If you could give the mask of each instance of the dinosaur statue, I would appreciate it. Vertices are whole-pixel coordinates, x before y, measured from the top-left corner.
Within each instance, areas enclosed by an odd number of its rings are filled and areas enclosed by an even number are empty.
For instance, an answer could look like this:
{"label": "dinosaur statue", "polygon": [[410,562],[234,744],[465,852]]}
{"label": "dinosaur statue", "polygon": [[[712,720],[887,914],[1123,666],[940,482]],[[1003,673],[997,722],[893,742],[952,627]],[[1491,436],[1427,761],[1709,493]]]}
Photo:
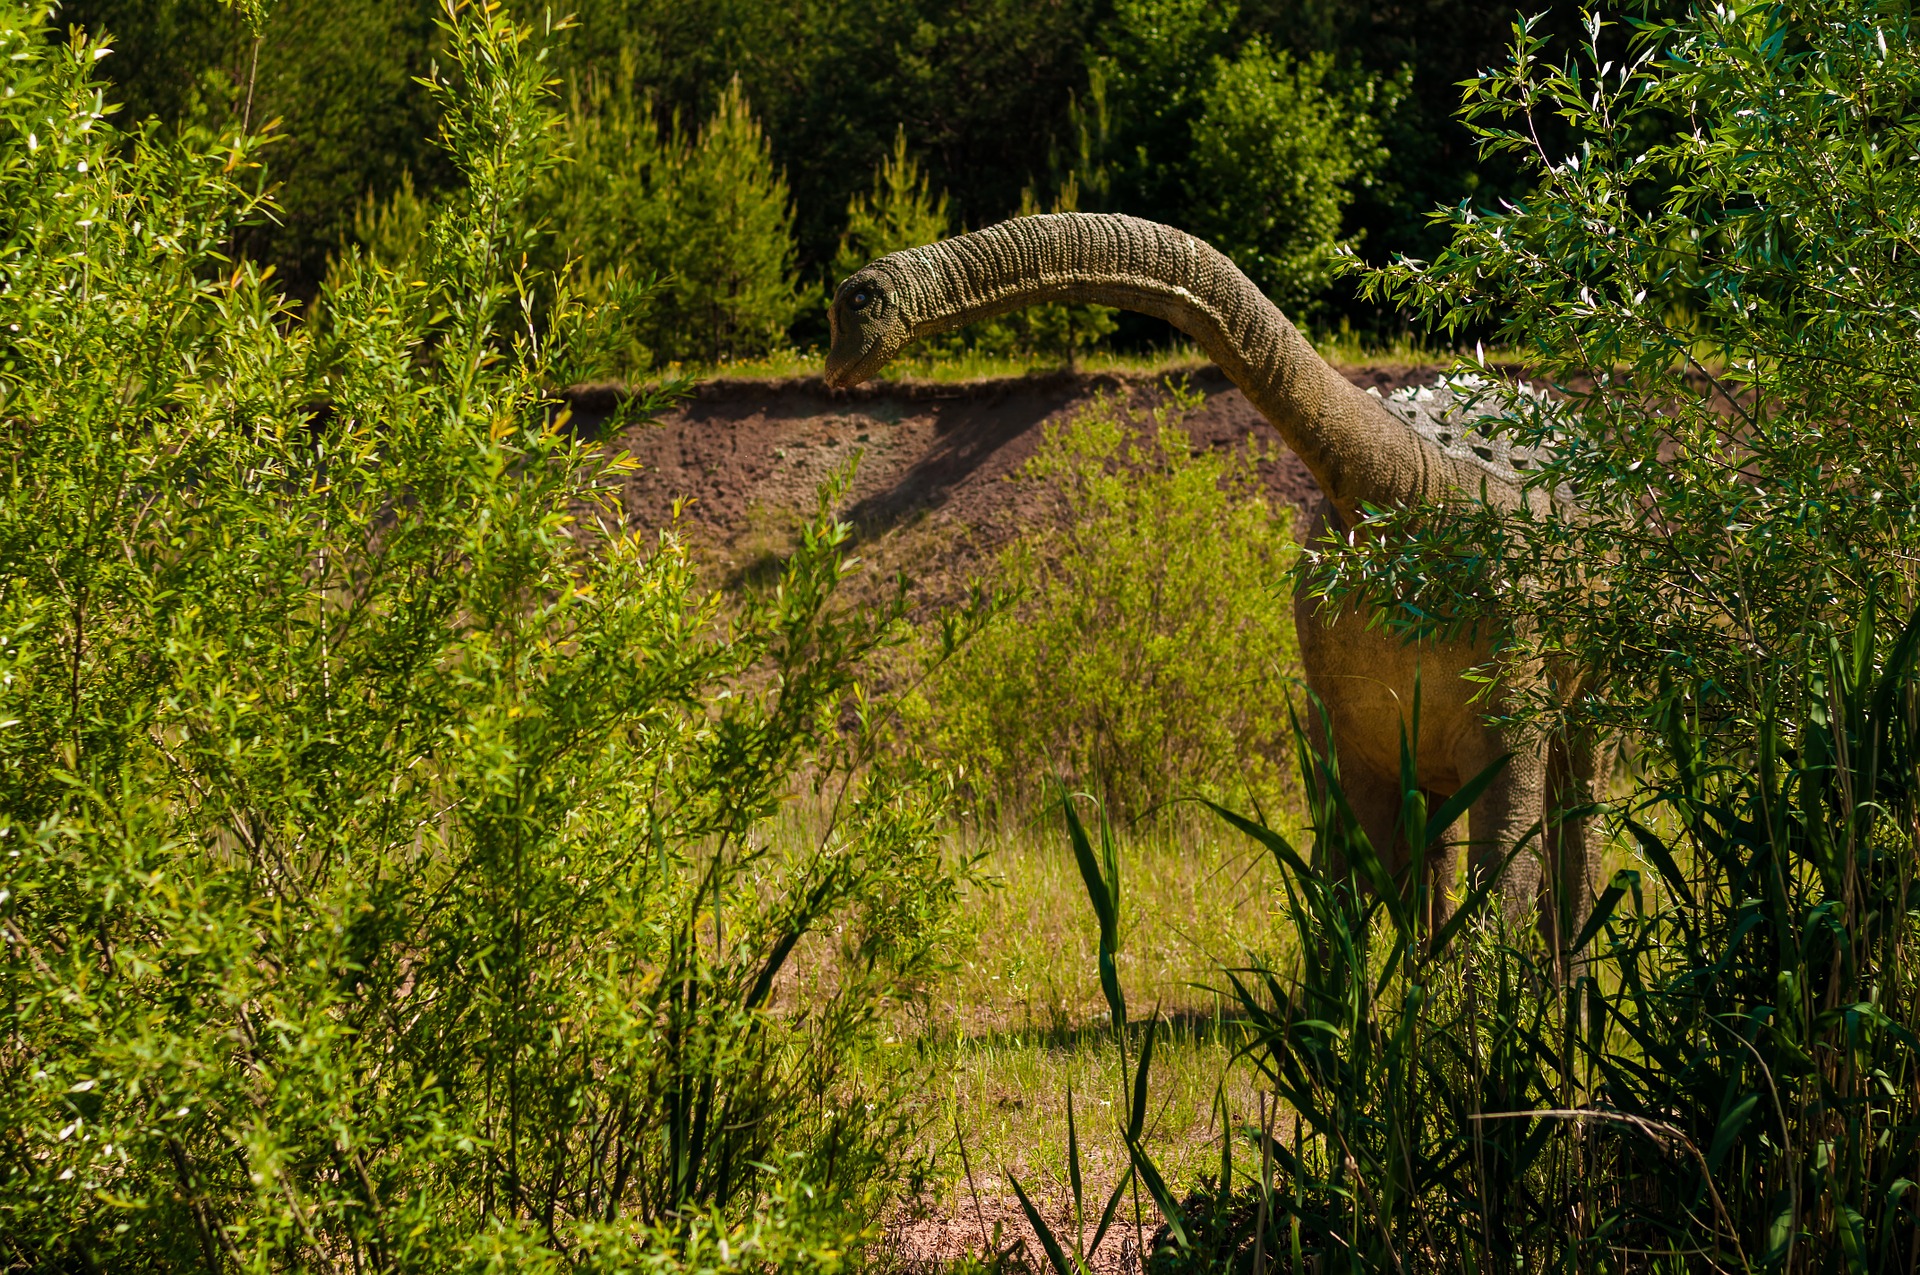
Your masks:
{"label": "dinosaur statue", "polygon": [[[1026,217],[875,260],[846,279],[833,297],[826,381],[841,388],[870,379],[911,341],[1040,302],[1095,303],[1163,318],[1186,334],[1235,382],[1308,466],[1325,498],[1313,517],[1312,539],[1357,526],[1362,508],[1479,497],[1511,510],[1525,503],[1543,514],[1566,505],[1568,497],[1521,484],[1529,454],[1466,429],[1467,404],[1445,388],[1386,399],[1356,387],[1326,363],[1279,310],[1222,253],[1178,229],[1126,216],[1069,213]],[[1492,658],[1484,642],[1403,642],[1351,607],[1329,614],[1302,592],[1294,604],[1306,680],[1325,705],[1343,787],[1366,833],[1396,872],[1406,870],[1406,848],[1392,837],[1399,810],[1400,742],[1420,679],[1418,781],[1433,809],[1505,752],[1512,759],[1468,810],[1469,873],[1482,880],[1530,830],[1545,823],[1540,851],[1513,855],[1497,888],[1510,920],[1535,909],[1551,952],[1562,953],[1561,923],[1578,924],[1591,898],[1597,858],[1593,821],[1546,819],[1546,815],[1588,805],[1593,786],[1594,752],[1587,741],[1549,738],[1537,728],[1495,728],[1464,674]],[[1502,675],[1507,694],[1549,670],[1508,666]],[[1444,886],[1455,867],[1450,855],[1432,866]]]}

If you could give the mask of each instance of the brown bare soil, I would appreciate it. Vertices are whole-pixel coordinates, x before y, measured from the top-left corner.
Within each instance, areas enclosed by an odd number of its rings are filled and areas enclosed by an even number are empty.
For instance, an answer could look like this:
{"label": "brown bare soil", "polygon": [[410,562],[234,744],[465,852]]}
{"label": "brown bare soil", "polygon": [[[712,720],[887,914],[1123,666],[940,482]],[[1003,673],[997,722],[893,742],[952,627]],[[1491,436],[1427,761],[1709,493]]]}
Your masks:
{"label": "brown bare soil", "polygon": [[[876,577],[906,571],[917,603],[939,605],[961,597],[969,572],[1020,529],[1048,516],[1039,494],[1012,480],[1040,444],[1046,425],[1063,420],[1101,394],[1144,412],[1168,396],[1163,375],[1057,372],[969,383],[881,382],[845,391],[829,390],[818,377],[781,381],[711,379],[658,421],[624,430],[613,441],[642,465],[622,494],[630,527],[665,527],[679,501],[684,534],[727,584],[744,584],[766,576],[790,548],[795,527],[814,508],[816,488],[858,454],[857,474],[839,512],[854,524]],[[1194,447],[1254,449],[1259,472],[1276,504],[1306,509],[1317,496],[1310,474],[1237,388],[1209,364],[1182,374],[1206,401],[1185,423]],[[1429,380],[1441,369],[1398,365],[1347,369],[1349,380],[1385,391]],[[610,413],[619,390],[586,386],[574,394],[575,417],[589,427]]]}

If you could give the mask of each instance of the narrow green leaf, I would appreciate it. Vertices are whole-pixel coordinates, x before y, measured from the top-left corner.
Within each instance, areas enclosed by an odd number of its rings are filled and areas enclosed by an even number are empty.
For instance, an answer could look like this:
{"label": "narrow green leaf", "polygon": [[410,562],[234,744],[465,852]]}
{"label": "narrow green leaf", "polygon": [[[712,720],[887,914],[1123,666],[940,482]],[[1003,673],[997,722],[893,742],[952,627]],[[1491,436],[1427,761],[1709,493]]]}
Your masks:
{"label": "narrow green leaf", "polygon": [[1124,1032],[1127,1022],[1124,994],[1118,979],[1116,964],[1119,890],[1117,857],[1103,819],[1103,856],[1107,859],[1108,871],[1103,873],[1083,824],[1063,783],[1056,781],[1068,828],[1070,842],[1099,925],[1098,969],[1103,992],[1109,1008],[1112,1025],[1117,1032]]}
{"label": "narrow green leaf", "polygon": [[1653,832],[1629,816],[1625,823],[1641,850],[1680,900],[1689,906],[1693,904],[1691,890],[1666,844]]}
{"label": "narrow green leaf", "polygon": [[1538,834],[1539,829],[1536,824],[1509,852],[1487,879],[1471,891],[1442,928],[1435,935],[1429,945],[1427,955],[1429,960],[1439,956],[1472,916],[1481,910],[1496,889],[1507,868]]}
{"label": "narrow green leaf", "polygon": [[1070,1184],[1073,1198],[1076,1225],[1083,1226],[1083,1186],[1072,1087],[1070,1080],[1067,1089],[1067,1117],[1069,1140],[1069,1157],[1068,1164]]}
{"label": "narrow green leaf", "polygon": [[1445,801],[1427,822],[1421,838],[1425,844],[1432,845],[1467,811],[1511,760],[1513,753],[1507,752],[1496,758]]}
{"label": "narrow green leaf", "polygon": [[1130,1163],[1127,1169],[1115,1186],[1104,1208],[1094,1236],[1087,1248],[1085,1256],[1089,1261],[1097,1251],[1110,1227],[1126,1189],[1134,1177],[1134,1171]]}
{"label": "narrow green leaf", "polygon": [[1577,952],[1584,949],[1588,943],[1610,919],[1619,902],[1631,889],[1638,875],[1629,869],[1621,869],[1615,873],[1610,884],[1602,893],[1596,903],[1592,912],[1573,943],[1572,950]]}
{"label": "narrow green leaf", "polygon": [[1263,824],[1246,818],[1212,801],[1203,800],[1201,804],[1205,805],[1224,821],[1268,849],[1283,872],[1290,871],[1304,879],[1314,879],[1315,875],[1304,859],[1284,836]]}
{"label": "narrow green leaf", "polygon": [[1216,1085],[1214,1104],[1218,1116],[1221,1133],[1221,1150],[1218,1188],[1224,1197],[1230,1196],[1232,1189],[1232,1148],[1233,1138],[1229,1111],[1224,1092],[1223,1082]]}
{"label": "narrow green leaf", "polygon": [[1008,1178],[1027,1218],[1040,1242],[1049,1261],[1057,1275],[1082,1275],[1076,1262],[1070,1263],[1055,1234],[1034,1205],[1017,1178],[1009,1172]]}
{"label": "narrow green leaf", "polygon": [[1157,1029],[1159,1025],[1159,1011],[1156,1005],[1153,1015],[1148,1021],[1133,1081],[1126,1134],[1129,1139],[1138,1138],[1143,1130],[1148,1096],[1148,1084],[1151,1063]]}
{"label": "narrow green leaf", "polygon": [[1183,1251],[1191,1252],[1194,1246],[1186,1228],[1183,1213],[1151,1158],[1135,1137],[1129,1136],[1126,1143],[1132,1165],[1162,1214],[1168,1228],[1169,1235]]}
{"label": "narrow green leaf", "polygon": [[1711,1146],[1706,1157],[1707,1172],[1711,1173],[1717,1170],[1721,1162],[1730,1150],[1759,1103],[1760,1095],[1756,1092],[1748,1092],[1733,1104],[1721,1118],[1717,1125]]}

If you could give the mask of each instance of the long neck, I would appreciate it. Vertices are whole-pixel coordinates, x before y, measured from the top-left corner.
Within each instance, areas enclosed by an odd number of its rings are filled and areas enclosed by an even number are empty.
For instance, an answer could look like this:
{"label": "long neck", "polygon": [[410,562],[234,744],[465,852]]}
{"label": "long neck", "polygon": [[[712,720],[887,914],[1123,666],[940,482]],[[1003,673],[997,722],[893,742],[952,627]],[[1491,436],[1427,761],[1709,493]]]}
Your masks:
{"label": "long neck", "polygon": [[1042,302],[1103,304],[1161,317],[1185,333],[1232,379],[1302,459],[1349,526],[1362,502],[1385,506],[1443,497],[1452,466],[1441,452],[1329,366],[1278,309],[1220,252],[1179,230],[1135,218],[1115,215],[1060,214],[1020,218],[939,243],[894,254],[876,264],[903,284],[903,312],[917,338]]}

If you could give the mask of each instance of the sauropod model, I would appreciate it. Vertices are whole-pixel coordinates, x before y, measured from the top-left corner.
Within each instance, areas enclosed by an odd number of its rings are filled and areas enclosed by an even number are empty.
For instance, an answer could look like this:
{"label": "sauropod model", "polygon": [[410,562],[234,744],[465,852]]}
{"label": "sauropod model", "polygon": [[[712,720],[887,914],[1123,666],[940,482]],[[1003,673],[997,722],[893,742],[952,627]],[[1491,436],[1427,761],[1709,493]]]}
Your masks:
{"label": "sauropod model", "polygon": [[[1310,469],[1325,497],[1313,519],[1313,536],[1357,525],[1362,505],[1385,507],[1481,497],[1508,510],[1528,505],[1541,513],[1570,512],[1563,497],[1521,484],[1530,456],[1465,428],[1466,403],[1446,388],[1388,400],[1354,386],[1324,361],[1281,312],[1221,252],[1178,229],[1126,216],[1071,213],[1028,217],[878,259],[843,281],[833,298],[826,378],[835,387],[868,380],[913,340],[1041,302],[1095,303],[1163,318],[1189,336],[1236,383]],[[1400,738],[1420,682],[1418,781],[1435,807],[1504,752],[1513,758],[1467,813],[1470,870],[1482,876],[1550,813],[1585,805],[1592,786],[1593,749],[1579,741],[1554,740],[1538,730],[1489,726],[1489,705],[1471,702],[1476,687],[1461,676],[1492,658],[1485,643],[1403,642],[1350,608],[1326,616],[1312,598],[1296,595],[1295,607],[1306,680],[1326,705],[1344,789],[1371,840],[1397,872],[1406,866],[1406,849],[1391,836],[1399,809]],[[1590,820],[1547,821],[1540,852],[1520,852],[1499,887],[1508,916],[1518,921],[1541,900],[1540,920],[1552,951],[1560,951],[1557,918],[1585,916],[1596,862]],[[1507,667],[1507,692],[1546,670]]]}

